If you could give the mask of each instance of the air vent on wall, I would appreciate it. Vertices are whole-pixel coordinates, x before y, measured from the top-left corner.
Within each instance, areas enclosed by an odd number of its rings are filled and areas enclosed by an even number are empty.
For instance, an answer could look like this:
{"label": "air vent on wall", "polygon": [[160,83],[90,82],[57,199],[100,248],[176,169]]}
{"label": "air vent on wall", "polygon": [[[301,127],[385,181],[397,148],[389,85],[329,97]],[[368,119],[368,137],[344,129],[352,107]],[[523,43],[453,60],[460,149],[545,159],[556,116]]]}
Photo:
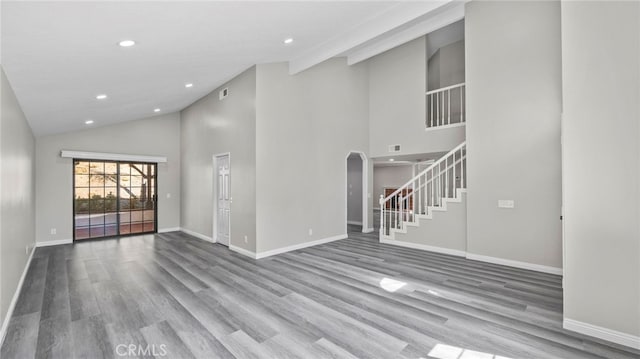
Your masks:
{"label": "air vent on wall", "polygon": [[228,88],[223,88],[225,89],[220,90],[219,95],[219,99],[221,100],[228,96],[229,90],[228,92]]}
{"label": "air vent on wall", "polygon": [[401,145],[389,145],[388,150],[390,153],[394,153],[399,152],[401,151],[400,146]]}

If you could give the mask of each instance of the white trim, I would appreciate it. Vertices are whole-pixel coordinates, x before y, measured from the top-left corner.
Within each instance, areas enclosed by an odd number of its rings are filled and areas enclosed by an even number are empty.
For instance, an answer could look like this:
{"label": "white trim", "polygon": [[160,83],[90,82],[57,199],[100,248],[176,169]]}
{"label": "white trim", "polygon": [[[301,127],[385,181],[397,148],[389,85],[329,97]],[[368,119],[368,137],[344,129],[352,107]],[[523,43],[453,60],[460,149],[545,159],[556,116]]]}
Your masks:
{"label": "white trim", "polygon": [[[352,150],[347,153],[345,160],[345,224],[353,224],[361,225],[364,233],[364,229],[368,227],[369,223],[369,193],[368,189],[369,179],[369,160],[364,152],[355,150]],[[348,220],[348,199],[349,195],[348,180],[348,160],[351,154],[358,154],[362,162],[362,212],[362,223],[355,222],[351,223]],[[347,230],[346,225],[345,226],[345,233]]]}
{"label": "white trim", "polygon": [[238,253],[244,255],[253,259],[257,259],[257,257],[256,253],[245,249],[240,247],[235,246],[231,244],[230,243],[229,248],[230,250]]}
{"label": "white trim", "polygon": [[360,221],[349,221],[348,219],[347,224],[354,225],[358,225],[362,226],[362,222]]}
{"label": "white trim", "polygon": [[194,231],[186,229],[187,228],[180,228],[180,232],[181,231],[187,234],[205,241],[213,243],[217,243],[216,242],[213,238],[210,237]]}
{"label": "white trim", "polygon": [[219,157],[228,157],[229,173],[229,202],[228,237],[229,242],[227,247],[231,247],[231,214],[232,216],[231,207],[232,202],[231,189],[232,185],[231,162],[231,152],[224,152],[222,153],[214,154],[212,158],[212,171],[213,169],[212,178],[212,197],[213,201],[212,206],[212,230],[213,242],[217,242],[217,217],[218,200],[217,165],[217,161]]}
{"label": "white trim", "polygon": [[93,152],[84,151],[62,150],[61,153],[61,157],[66,158],[87,159],[102,160],[142,162],[159,163],[167,163],[167,157],[161,156],[138,155],[126,154],[109,153]]}
{"label": "white trim", "polygon": [[370,227],[370,228],[363,229],[363,231],[361,232],[365,233],[369,233],[374,232],[374,228]]}
{"label": "white trim", "polygon": [[348,238],[348,234],[342,234],[313,241],[289,246],[263,252],[257,253],[256,255],[256,259],[259,259],[288,252],[309,247],[327,243],[334,241]]}
{"label": "white trim", "polygon": [[17,286],[2,324],[0,328],[0,348],[4,341],[8,326],[12,316],[24,282],[34,254],[36,245],[31,250],[29,255],[24,269],[20,278]]}
{"label": "white trim", "polygon": [[380,243],[388,244],[403,247],[422,250],[439,253],[462,257],[465,257],[466,252],[460,250],[452,249],[441,247],[431,246],[427,245],[388,239],[380,238]]}
{"label": "white trim", "polygon": [[632,348],[640,350],[640,337],[610,329],[590,324],[567,318],[563,318],[563,328],[575,332],[597,338]]}
{"label": "white trim", "polygon": [[439,126],[427,127],[426,126],[425,131],[431,131],[447,129],[453,128],[466,126],[466,122],[459,122],[461,123],[457,123]]}
{"label": "white trim", "polygon": [[74,243],[72,239],[62,239],[60,240],[44,241],[35,243],[35,247],[43,247],[61,245],[70,244]]}
{"label": "white trim", "polygon": [[170,227],[172,228],[168,228],[158,229],[158,233],[164,233],[180,231],[182,229],[179,227]]}
{"label": "white trim", "polygon": [[508,266],[518,268],[530,270],[552,274],[557,275],[562,275],[562,268],[553,267],[525,262],[524,262],[481,255],[467,253],[466,258],[472,260]]}

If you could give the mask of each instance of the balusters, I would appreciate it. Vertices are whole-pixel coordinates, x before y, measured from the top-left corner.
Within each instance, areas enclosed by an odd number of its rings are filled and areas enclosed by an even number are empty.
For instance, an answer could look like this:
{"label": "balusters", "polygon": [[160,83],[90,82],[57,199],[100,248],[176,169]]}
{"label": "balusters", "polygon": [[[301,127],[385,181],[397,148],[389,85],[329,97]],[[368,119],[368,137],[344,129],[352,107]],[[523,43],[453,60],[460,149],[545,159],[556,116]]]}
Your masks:
{"label": "balusters", "polygon": [[430,100],[430,114],[431,112],[430,121],[430,126],[428,127],[433,127],[434,111],[433,100],[433,96],[431,95],[429,96]]}
{"label": "balusters", "polygon": [[450,124],[451,122],[451,90],[447,90],[447,94],[448,98],[447,102],[448,110],[447,109],[448,123],[446,124]]}
{"label": "balusters", "polygon": [[463,143],[430,166],[419,173],[388,197],[380,196],[380,234],[386,236],[390,236],[394,230],[401,230],[405,228],[405,222],[416,222],[416,215],[429,215],[430,208],[443,206],[446,199],[457,198],[458,189],[463,189],[467,187],[466,170],[466,143]]}
{"label": "balusters", "polygon": [[385,195],[381,194],[379,199],[380,211],[380,230],[379,228],[380,235],[386,235],[386,231],[387,225],[385,225],[385,208],[386,204],[384,200],[384,196]]}
{"label": "balusters", "polygon": [[456,156],[457,152],[456,150],[453,154],[453,164],[454,162],[453,169],[453,182],[454,196],[457,196],[457,188],[456,169],[457,165]]}
{"label": "balusters", "polygon": [[[421,201],[422,195],[421,197],[422,192],[422,188],[421,183],[422,176],[420,174],[418,177],[418,195],[417,208],[417,212],[418,214],[422,214]],[[414,201],[414,208],[416,205],[416,202]],[[414,217],[416,212],[415,211],[415,207],[414,210]]]}
{"label": "balusters", "polygon": [[461,148],[460,155],[460,188],[466,188],[466,180],[464,172],[465,170],[465,158],[466,158],[465,154]]}
{"label": "balusters", "polygon": [[452,91],[460,91],[460,105],[454,105],[454,110],[459,110],[459,121],[454,123],[462,123],[466,121],[465,110],[465,105],[464,101],[465,97],[465,83],[454,85],[435,90],[429,91],[426,93],[428,106],[427,119],[425,123],[427,128],[442,126],[447,126],[452,124],[451,116],[452,106],[451,99],[456,97],[455,92],[452,96]]}
{"label": "balusters", "polygon": [[449,177],[448,175],[449,171],[448,162],[448,158],[446,158],[445,161],[445,196],[448,197],[449,197]]}
{"label": "balusters", "polygon": [[460,123],[464,122],[465,121],[464,117],[465,113],[463,95],[465,87],[460,87],[460,106],[461,110],[460,115]]}

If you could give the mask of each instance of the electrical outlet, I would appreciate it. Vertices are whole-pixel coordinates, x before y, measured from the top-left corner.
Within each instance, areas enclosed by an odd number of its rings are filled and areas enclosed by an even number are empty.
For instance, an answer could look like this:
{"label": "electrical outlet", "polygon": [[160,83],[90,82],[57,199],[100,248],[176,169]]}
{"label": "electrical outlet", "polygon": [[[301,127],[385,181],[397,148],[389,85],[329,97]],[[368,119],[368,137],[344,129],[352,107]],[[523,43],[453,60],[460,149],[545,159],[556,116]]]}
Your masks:
{"label": "electrical outlet", "polygon": [[308,231],[308,235],[311,236],[313,235],[313,230],[310,228]]}
{"label": "electrical outlet", "polygon": [[244,243],[248,243],[248,237],[246,234],[244,237]]}
{"label": "electrical outlet", "polygon": [[55,228],[51,228],[50,233],[52,235],[56,235],[57,233],[57,229]]}
{"label": "electrical outlet", "polygon": [[167,193],[166,196],[167,199],[171,198],[171,193]]}
{"label": "electrical outlet", "polygon": [[498,208],[514,208],[515,206],[514,200],[498,200]]}

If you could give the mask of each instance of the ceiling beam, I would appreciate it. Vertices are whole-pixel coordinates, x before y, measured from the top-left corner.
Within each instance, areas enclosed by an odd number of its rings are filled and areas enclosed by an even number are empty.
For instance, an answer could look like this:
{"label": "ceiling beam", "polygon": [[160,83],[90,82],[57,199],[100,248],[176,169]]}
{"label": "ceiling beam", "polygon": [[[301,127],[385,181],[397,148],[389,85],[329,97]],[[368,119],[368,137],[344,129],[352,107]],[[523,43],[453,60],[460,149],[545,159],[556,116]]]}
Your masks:
{"label": "ceiling beam", "polygon": [[365,60],[410,41],[451,24],[464,18],[465,11],[464,2],[456,2],[445,6],[431,13],[424,16],[424,19],[419,20],[407,27],[388,35],[384,35],[377,39],[372,40],[347,53],[347,64],[352,65]]}
{"label": "ceiling beam", "polygon": [[294,59],[289,62],[289,74],[295,74],[305,70],[328,59],[347,52],[364,43],[407,23],[412,21],[453,1],[454,0],[442,0],[440,1],[422,1],[400,2],[388,10],[356,26],[346,33],[341,34],[317,46],[307,53]]}

